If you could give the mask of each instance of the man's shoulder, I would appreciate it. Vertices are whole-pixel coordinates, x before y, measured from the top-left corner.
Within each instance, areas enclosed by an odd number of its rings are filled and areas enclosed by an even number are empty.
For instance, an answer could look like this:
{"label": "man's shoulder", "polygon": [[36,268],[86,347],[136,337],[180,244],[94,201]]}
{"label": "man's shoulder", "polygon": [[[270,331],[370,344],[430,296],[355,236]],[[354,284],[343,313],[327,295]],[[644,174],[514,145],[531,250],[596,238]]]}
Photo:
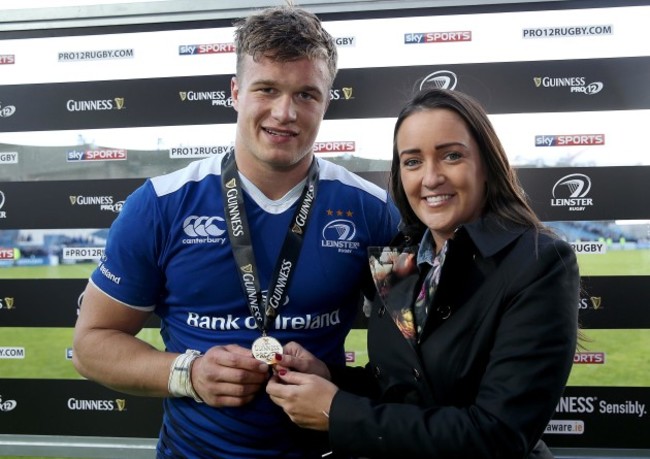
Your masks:
{"label": "man's shoulder", "polygon": [[344,186],[359,190],[375,197],[385,202],[387,199],[387,191],[371,181],[340,165],[321,158],[316,158],[319,162],[320,171],[319,175],[320,181],[326,181],[337,182]]}
{"label": "man's shoulder", "polygon": [[207,177],[221,174],[221,160],[223,155],[216,155],[203,159],[194,161],[182,168],[172,172],[151,178],[150,181],[156,194],[159,197],[176,192],[189,182],[199,182]]}

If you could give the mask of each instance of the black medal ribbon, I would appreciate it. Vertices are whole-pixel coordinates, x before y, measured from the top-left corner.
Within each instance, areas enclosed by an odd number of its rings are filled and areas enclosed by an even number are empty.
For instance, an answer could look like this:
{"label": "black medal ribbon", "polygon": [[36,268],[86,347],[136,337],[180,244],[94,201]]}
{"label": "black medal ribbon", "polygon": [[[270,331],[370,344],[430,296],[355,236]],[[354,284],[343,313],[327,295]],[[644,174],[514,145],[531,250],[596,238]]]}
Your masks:
{"label": "black medal ribbon", "polygon": [[250,311],[264,337],[273,319],[277,316],[278,310],[285,301],[290,283],[293,275],[317,192],[319,169],[317,159],[313,158],[297,208],[292,218],[275,266],[273,276],[265,299],[262,295],[245,208],[242,188],[236,164],[234,151],[229,151],[222,160],[222,180],[221,184],[227,228],[234,257],[238,267],[238,273]]}

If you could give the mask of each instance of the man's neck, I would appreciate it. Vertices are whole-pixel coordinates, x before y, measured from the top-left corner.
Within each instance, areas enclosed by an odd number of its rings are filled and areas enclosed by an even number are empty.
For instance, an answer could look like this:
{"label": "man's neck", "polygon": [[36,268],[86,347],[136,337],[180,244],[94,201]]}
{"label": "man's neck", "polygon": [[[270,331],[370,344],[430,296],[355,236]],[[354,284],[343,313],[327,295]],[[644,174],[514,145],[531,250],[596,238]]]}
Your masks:
{"label": "man's neck", "polygon": [[243,161],[236,157],[239,172],[242,174],[260,190],[265,196],[271,200],[278,200],[284,196],[298,184],[305,179],[308,173],[311,163],[314,158],[310,155],[299,162],[292,167],[284,168],[278,168],[270,165],[257,162],[253,164]]}

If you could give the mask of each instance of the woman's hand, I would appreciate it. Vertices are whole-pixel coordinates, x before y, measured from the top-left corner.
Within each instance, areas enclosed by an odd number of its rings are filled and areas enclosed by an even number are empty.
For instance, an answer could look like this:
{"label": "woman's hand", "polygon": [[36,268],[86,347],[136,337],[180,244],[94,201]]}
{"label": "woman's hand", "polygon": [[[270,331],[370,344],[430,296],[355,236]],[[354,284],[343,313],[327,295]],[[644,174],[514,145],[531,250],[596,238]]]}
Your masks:
{"label": "woman's hand", "polygon": [[299,371],[297,372],[312,374],[320,376],[327,380],[331,380],[331,376],[328,368],[326,364],[317,358],[303,347],[295,342],[290,342],[283,346],[283,354],[276,354],[275,359],[274,371],[277,372],[282,369]]}
{"label": "woman's hand", "polygon": [[284,368],[279,368],[266,385],[266,390],[272,401],[282,408],[292,421],[300,427],[323,431],[327,431],[329,427],[329,410],[333,399],[338,389],[332,382],[314,374],[306,374],[288,370]]}

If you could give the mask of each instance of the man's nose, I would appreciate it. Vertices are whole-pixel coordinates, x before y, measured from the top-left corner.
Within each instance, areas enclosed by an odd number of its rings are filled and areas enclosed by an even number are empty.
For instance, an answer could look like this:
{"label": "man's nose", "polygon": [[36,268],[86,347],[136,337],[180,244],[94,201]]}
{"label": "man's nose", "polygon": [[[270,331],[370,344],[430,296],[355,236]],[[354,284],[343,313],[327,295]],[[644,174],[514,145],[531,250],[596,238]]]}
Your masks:
{"label": "man's nose", "polygon": [[279,121],[284,123],[288,122],[295,121],[296,117],[296,110],[295,103],[293,99],[290,95],[283,95],[275,100],[272,111],[272,116]]}

